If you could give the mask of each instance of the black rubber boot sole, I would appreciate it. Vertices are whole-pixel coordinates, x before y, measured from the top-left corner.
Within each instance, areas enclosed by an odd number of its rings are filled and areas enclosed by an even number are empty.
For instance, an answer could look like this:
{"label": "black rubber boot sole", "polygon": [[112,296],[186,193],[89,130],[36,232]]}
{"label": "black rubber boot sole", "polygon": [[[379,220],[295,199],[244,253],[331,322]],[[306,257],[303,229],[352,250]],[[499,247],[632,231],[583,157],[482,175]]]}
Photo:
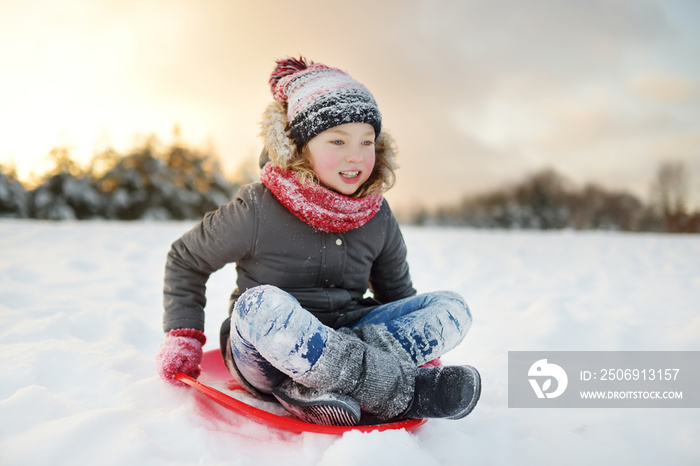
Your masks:
{"label": "black rubber boot sole", "polygon": [[338,426],[353,426],[358,425],[361,413],[359,405],[353,398],[344,395],[316,393],[308,389],[303,393],[287,384],[273,389],[273,394],[284,407],[288,411],[306,422],[316,424]]}

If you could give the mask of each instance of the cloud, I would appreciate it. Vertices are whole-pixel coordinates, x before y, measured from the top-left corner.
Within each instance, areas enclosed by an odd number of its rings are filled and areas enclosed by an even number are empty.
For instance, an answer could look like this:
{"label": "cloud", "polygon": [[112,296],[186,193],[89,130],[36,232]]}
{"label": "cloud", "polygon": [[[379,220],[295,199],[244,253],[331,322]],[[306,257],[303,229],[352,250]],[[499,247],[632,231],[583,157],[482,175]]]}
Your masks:
{"label": "cloud", "polygon": [[700,83],[693,81],[685,76],[678,76],[659,74],[643,74],[633,78],[629,86],[633,92],[641,97],[662,102],[681,102],[689,100],[697,100],[700,95]]}
{"label": "cloud", "polygon": [[[389,105],[405,108],[411,117],[411,131],[399,136],[408,164],[420,164],[422,158],[415,151],[440,153],[431,166],[420,165],[426,186],[434,186],[430,196],[433,202],[499,185],[545,166],[551,166],[582,178],[599,176],[611,153],[628,162],[635,155],[630,152],[633,138],[646,141],[650,122],[665,122],[665,128],[680,121],[663,108],[641,108],[636,96],[630,96],[629,80],[639,67],[650,69],[661,65],[638,60],[640,56],[658,57],[647,52],[672,41],[674,32],[662,5],[655,2],[624,2],[592,1],[480,2],[460,1],[433,3],[404,2],[396,31],[397,57],[386,66],[389,74],[399,69],[401,78],[381,95],[389,96]],[[419,194],[414,190],[403,194],[420,202]],[[405,116],[398,125],[408,125]],[[432,144],[425,143],[426,134]]]}

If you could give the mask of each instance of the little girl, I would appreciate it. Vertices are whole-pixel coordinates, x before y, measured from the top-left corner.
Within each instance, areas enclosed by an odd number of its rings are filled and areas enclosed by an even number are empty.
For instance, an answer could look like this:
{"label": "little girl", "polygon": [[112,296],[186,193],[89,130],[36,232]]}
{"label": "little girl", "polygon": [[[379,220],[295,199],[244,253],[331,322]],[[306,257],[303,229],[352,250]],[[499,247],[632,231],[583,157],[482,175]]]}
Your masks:
{"label": "little girl", "polygon": [[164,289],[164,341],[157,356],[159,375],[173,385],[182,384],[173,376],[180,371],[197,378],[204,342],[205,285],[210,274],[229,263],[236,262],[237,288],[232,295],[228,318],[221,327],[221,351],[228,368],[240,383],[256,396],[277,399],[287,410],[308,422],[335,425],[350,425],[407,418],[462,418],[471,412],[480,397],[480,375],[472,366],[442,366],[433,361],[459,344],[470,328],[472,318],[464,299],[452,292],[415,293],[406,259],[407,252],[398,224],[382,195],[394,183],[395,151],[392,139],[382,129],[381,115],[369,90],[341,70],[303,59],[279,59],[269,81],[274,99],[263,114],[262,131],[264,142],[261,181],[242,187],[233,201],[206,215],[202,221],[173,244],[167,258]]}

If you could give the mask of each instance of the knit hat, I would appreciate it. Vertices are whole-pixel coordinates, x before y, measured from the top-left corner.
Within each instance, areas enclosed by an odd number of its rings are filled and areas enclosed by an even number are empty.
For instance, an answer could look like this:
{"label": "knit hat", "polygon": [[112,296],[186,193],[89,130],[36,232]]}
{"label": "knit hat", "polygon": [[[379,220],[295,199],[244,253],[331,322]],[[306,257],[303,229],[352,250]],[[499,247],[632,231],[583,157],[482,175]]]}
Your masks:
{"label": "knit hat", "polygon": [[286,104],[287,119],[290,135],[299,149],[319,133],[336,126],[348,123],[366,123],[374,126],[375,138],[381,133],[381,116],[374,98],[367,88],[340,69],[332,68],[322,64],[310,62],[302,57],[277,60],[277,64],[269,80],[274,99],[281,104]]}

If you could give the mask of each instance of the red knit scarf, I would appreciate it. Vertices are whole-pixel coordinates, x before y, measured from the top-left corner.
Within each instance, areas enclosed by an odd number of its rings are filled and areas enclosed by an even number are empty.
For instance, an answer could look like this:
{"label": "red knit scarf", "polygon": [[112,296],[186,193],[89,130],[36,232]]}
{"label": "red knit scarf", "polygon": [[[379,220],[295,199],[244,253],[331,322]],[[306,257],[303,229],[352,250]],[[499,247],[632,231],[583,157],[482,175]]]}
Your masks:
{"label": "red knit scarf", "polygon": [[373,218],[380,208],[383,198],[381,194],[372,194],[358,198],[349,197],[335,192],[317,184],[306,186],[300,182],[295,172],[291,170],[283,170],[271,163],[266,163],[261,173],[261,181],[286,208],[298,218],[314,228],[327,232],[334,233],[344,232],[361,226]]}

